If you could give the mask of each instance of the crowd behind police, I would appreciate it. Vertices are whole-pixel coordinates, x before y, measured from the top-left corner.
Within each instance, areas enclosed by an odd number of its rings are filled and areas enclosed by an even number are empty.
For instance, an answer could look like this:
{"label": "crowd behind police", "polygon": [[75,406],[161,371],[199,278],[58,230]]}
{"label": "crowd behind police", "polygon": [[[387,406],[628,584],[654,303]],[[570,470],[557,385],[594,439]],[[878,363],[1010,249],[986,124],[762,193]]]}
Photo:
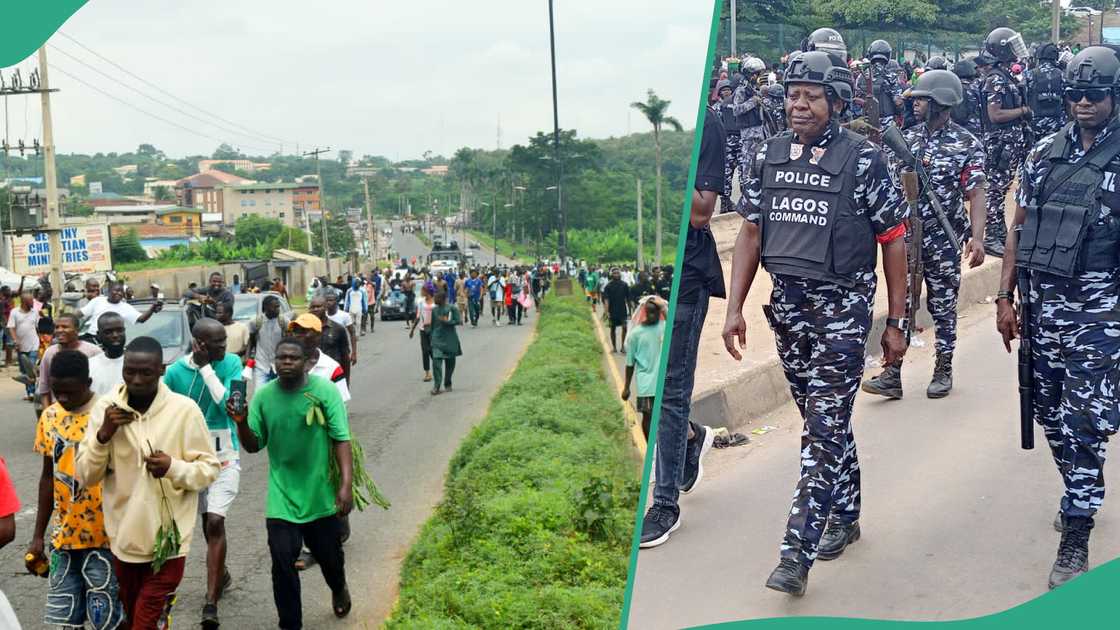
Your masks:
{"label": "crowd behind police", "polygon": [[[1018,32],[1002,26],[988,34],[977,57],[950,63],[939,56],[908,72],[884,40],[873,41],[862,60],[851,58],[839,31],[819,28],[774,67],[751,55],[715,64],[701,144],[658,432],[653,501],[642,522],[641,548],[662,545],[681,525],[679,498],[699,483],[713,431],[688,419],[700,333],[711,296],[728,298],[722,341],[736,360],[748,334],[741,311],[760,266],[772,275],[773,291],[764,312],[774,334],[778,356],[803,419],[801,470],[776,566],[765,586],[794,595],[805,593],[809,570],[816,560],[833,560],[860,537],[860,471],[851,419],[856,391],[902,398],[901,365],[911,336],[919,286],[926,290],[926,306],[934,321],[936,361],[926,395],[934,400],[950,394],[962,263],[978,267],[987,255],[1004,258],[995,321],[1009,353],[1013,339],[1021,338],[1020,379],[1027,420],[1041,426],[1064,487],[1053,526],[1061,535],[1047,584],[1053,589],[1089,570],[1089,536],[1104,493],[1103,468],[1106,441],[1120,426],[1120,369],[1120,195],[1115,187],[1120,168],[1120,54],[1111,46],[1091,46],[1077,51],[1045,41],[1028,48]],[[882,339],[884,372],[862,383],[876,284],[886,283],[888,312]],[[720,212],[736,211],[745,218],[734,248],[729,287],[725,282],[709,223],[718,203]],[[1005,197],[1015,176],[1019,182],[1010,234],[1006,225]],[[929,177],[914,187],[904,185],[920,166]],[[740,194],[734,201],[731,187],[737,174]],[[876,274],[877,250],[882,254],[882,274]]]}

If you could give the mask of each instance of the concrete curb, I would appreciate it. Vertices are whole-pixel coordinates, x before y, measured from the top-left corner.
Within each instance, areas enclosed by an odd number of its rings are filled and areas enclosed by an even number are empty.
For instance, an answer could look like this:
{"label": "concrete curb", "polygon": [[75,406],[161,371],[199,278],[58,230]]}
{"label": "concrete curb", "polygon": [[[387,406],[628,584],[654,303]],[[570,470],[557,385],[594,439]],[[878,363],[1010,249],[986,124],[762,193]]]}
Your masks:
{"label": "concrete curb", "polygon": [[[729,431],[741,430],[763,415],[792,400],[788,382],[776,356],[765,363],[745,372],[742,376],[718,390],[710,391],[695,397],[692,402],[691,420],[710,426],[726,426]],[[989,256],[980,268],[964,270],[958,303],[958,313],[975,304],[982,303],[997,293],[1001,267],[1001,260]],[[867,349],[868,356],[880,356],[879,339],[885,326],[887,311],[883,309],[874,313]],[[926,328],[932,327],[932,320],[924,306],[918,313],[919,324]],[[717,216],[714,220],[740,220],[736,214]],[[886,290],[884,284],[879,290]]]}

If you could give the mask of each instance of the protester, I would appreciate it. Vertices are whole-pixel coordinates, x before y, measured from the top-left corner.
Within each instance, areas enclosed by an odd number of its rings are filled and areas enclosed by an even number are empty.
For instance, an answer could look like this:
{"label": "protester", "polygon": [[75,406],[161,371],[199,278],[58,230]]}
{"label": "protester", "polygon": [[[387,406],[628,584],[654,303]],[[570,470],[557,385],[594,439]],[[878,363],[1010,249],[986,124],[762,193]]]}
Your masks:
{"label": "protester", "polygon": [[37,332],[37,325],[39,318],[39,311],[33,308],[33,294],[29,289],[21,292],[19,309],[12,309],[7,322],[8,333],[15,341],[18,354],[22,379],[18,379],[25,385],[25,400],[29,401],[33,400],[36,387],[35,381],[36,377],[35,368],[39,350],[39,338]]}
{"label": "protester", "polygon": [[648,443],[654,398],[657,390],[662,340],[665,326],[660,305],[655,299],[649,299],[644,302],[642,309],[643,321],[631,334],[626,350],[626,370],[625,385],[621,394],[622,400],[629,400],[631,379],[637,374],[635,408],[642,416],[642,432]]}
{"label": "protester", "polygon": [[341,365],[346,374],[347,382],[349,379],[351,362],[350,358],[351,344],[349,333],[345,327],[329,317],[327,307],[329,296],[317,295],[310,302],[308,312],[319,318],[323,327],[320,347],[323,352]]}
{"label": "protester", "polygon": [[76,350],[89,357],[99,354],[103,351],[97,345],[89,343],[78,338],[79,319],[76,314],[67,313],[58,317],[55,329],[55,344],[49,346],[43,354],[39,366],[39,374],[36,387],[36,393],[40,398],[44,409],[50,406],[52,402],[50,369],[53,359],[59,352],[67,350]]}
{"label": "protester", "polygon": [[504,284],[501,277],[496,269],[492,269],[488,278],[487,284],[491,305],[492,325],[500,326],[504,313]]}
{"label": "protester", "polygon": [[435,307],[431,313],[431,336],[430,343],[432,358],[432,369],[434,380],[432,394],[437,395],[441,393],[441,382],[443,391],[452,392],[452,377],[456,364],[456,358],[463,353],[455,327],[462,324],[458,309],[447,303],[448,295],[441,291],[434,298]]}
{"label": "protester", "polygon": [[[368,316],[369,307],[368,296],[360,279],[354,278],[346,292],[344,300],[344,313],[350,321],[349,331],[355,340],[359,334],[358,327],[358,322],[364,322]],[[363,323],[360,334],[364,335],[365,327]],[[354,343],[355,353],[352,358],[356,356],[356,342]]]}
{"label": "protester", "polygon": [[305,313],[296,318],[289,326],[290,334],[300,340],[304,345],[307,356],[306,368],[309,374],[315,375],[334,383],[343,402],[348,403],[352,398],[342,365],[320,350],[323,323],[319,318],[310,313]]}
{"label": "protester", "polygon": [[239,491],[240,470],[239,449],[234,426],[225,408],[233,383],[242,381],[242,366],[239,356],[227,352],[227,336],[225,327],[217,320],[204,318],[197,321],[192,329],[192,352],[184,356],[167,368],[162,381],[171,391],[189,398],[202,410],[214,449],[221,468],[217,478],[210,486],[199,493],[199,512],[203,521],[203,531],[207,546],[207,591],[201,621],[203,628],[217,628],[219,624],[217,604],[224,590],[230,586],[232,579],[226,565],[227,542],[225,528],[225,519]]}
{"label": "protester", "polygon": [[2,342],[4,347],[5,359],[4,367],[7,368],[11,366],[13,362],[12,351],[15,347],[15,343],[14,339],[6,325],[13,310],[11,288],[5,285],[0,287],[0,320],[5,323]]}
{"label": "protester", "polygon": [[[307,351],[298,339],[283,339],[275,349],[277,379],[256,392],[247,415],[227,404],[230,415],[237,423],[238,434],[244,449],[252,454],[267,448],[269,463],[269,478],[266,514],[266,527],[272,563],[273,594],[281,629],[302,628],[302,607],[300,578],[295,566],[302,544],[306,544],[319,565],[332,594],[332,610],[338,618],[346,617],[352,607],[346,581],[339,515],[347,515],[353,507],[350,432],[346,410],[337,389],[327,380],[306,373]],[[313,405],[317,407],[323,423],[306,421]],[[330,478],[331,457],[338,471],[337,483]]]}
{"label": "protester", "polygon": [[196,300],[202,303],[206,307],[203,314],[212,314],[215,306],[219,303],[223,303],[232,308],[234,304],[234,294],[224,287],[224,278],[221,272],[216,271],[210,274],[206,288],[204,290],[194,289],[188,291],[189,299]]}
{"label": "protester", "polygon": [[152,304],[145,313],[141,313],[124,299],[124,289],[122,283],[114,281],[109,283],[107,295],[99,295],[90,300],[80,311],[83,318],[91,324],[86,331],[92,335],[96,335],[98,330],[98,319],[104,312],[114,312],[121,316],[127,325],[146,322],[154,314],[162,310],[162,303],[157,301]]}
{"label": "protester", "polygon": [[482,308],[482,293],[483,281],[479,278],[479,273],[477,269],[471,269],[470,276],[464,283],[468,296],[468,310],[469,320],[472,327],[477,327]]}
{"label": "protester", "polygon": [[[0,458],[0,550],[14,540],[16,534],[15,515],[20,509],[20,503],[3,458]],[[2,591],[0,591],[0,627],[7,629],[20,630],[20,625],[10,604]]]}
{"label": "protester", "polygon": [[249,347],[250,332],[247,325],[233,319],[233,310],[223,303],[219,303],[216,307],[216,319],[225,327],[227,338],[227,352],[238,356],[243,362]]}
{"label": "protester", "polygon": [[280,302],[278,297],[273,295],[265,295],[261,303],[262,313],[249,322],[249,342],[248,357],[253,366],[253,376],[255,387],[259,388],[275,377],[273,366],[275,348],[287,329],[289,322],[287,316],[280,313]]}
{"label": "protester", "polygon": [[[108,630],[120,626],[124,621],[102,509],[102,488],[100,483],[85,486],[74,484],[76,451],[85,434],[96,398],[90,387],[89,359],[82,351],[65,348],[53,354],[49,369],[54,402],[47,407],[38,422],[34,450],[43,457],[36,517],[27,553],[29,570],[33,570],[35,564],[49,562],[54,569],[48,581],[47,603],[42,622],[47,626],[84,627],[87,622],[92,628]],[[46,555],[44,538],[53,512],[54,520],[50,560]],[[76,320],[75,316],[67,316],[71,326]]]}
{"label": "protester", "polygon": [[[358,359],[357,352],[357,341],[358,337],[354,319],[350,313],[339,309],[339,301],[337,293],[331,292],[326,295],[326,309],[327,317],[338,324],[344,327],[349,337],[350,349],[349,356],[350,364],[356,364]],[[349,364],[345,368],[349,375]]]}
{"label": "protester", "polygon": [[123,372],[124,352],[126,341],[126,331],[124,321],[118,313],[110,311],[102,314],[97,321],[98,331],[97,338],[102,352],[91,357],[89,362],[92,381],[91,389],[98,397],[107,395],[123,382]]}
{"label": "protester", "polygon": [[[150,337],[138,337],[130,342],[124,354],[124,385],[98,400],[91,412],[88,428],[77,453],[76,480],[87,487],[103,482],[103,511],[124,611],[133,629],[166,627],[190,546],[199,491],[213,483],[221,471],[202,412],[190,398],[174,393],[161,382],[163,353],[159,342]],[[157,542],[165,541],[164,528],[177,528],[181,538],[178,548],[170,544],[158,558],[154,552]]]}
{"label": "protester", "polygon": [[[606,313],[609,319],[612,352],[619,352],[619,347],[626,348],[627,331],[626,320],[629,315],[629,304],[630,288],[621,280],[621,272],[616,268],[611,271],[610,279],[603,291],[603,298],[606,305]],[[621,340],[616,343],[616,331],[621,327]]]}
{"label": "protester", "polygon": [[423,298],[416,308],[416,313],[412,320],[412,326],[409,332],[409,337],[412,338],[417,327],[420,327],[420,335],[422,362],[424,373],[423,381],[428,382],[432,380],[431,365],[431,343],[432,313],[435,306],[433,294],[425,287],[421,289]]}

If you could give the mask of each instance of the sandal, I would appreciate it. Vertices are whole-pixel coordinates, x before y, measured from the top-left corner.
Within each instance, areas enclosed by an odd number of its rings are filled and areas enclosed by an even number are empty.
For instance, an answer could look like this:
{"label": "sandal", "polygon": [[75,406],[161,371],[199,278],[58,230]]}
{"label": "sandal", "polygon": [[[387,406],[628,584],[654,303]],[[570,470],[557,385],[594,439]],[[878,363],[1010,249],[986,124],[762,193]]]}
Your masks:
{"label": "sandal", "polygon": [[336,618],[342,618],[347,616],[351,610],[352,602],[348,590],[345,586],[340,593],[332,593],[332,609]]}

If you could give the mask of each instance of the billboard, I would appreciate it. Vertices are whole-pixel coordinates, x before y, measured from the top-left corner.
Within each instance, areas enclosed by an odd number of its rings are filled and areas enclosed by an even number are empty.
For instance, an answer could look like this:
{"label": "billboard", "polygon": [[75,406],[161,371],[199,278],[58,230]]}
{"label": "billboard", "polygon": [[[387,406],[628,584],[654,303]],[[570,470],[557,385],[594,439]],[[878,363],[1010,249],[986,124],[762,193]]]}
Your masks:
{"label": "billboard", "polygon": [[[108,225],[103,223],[64,226],[60,234],[63,262],[63,271],[73,273],[91,273],[108,271],[112,269]],[[14,235],[8,236],[12,260],[11,270],[17,274],[28,275],[37,275],[51,271],[51,256],[49,235],[45,232],[34,232],[18,236]]]}

